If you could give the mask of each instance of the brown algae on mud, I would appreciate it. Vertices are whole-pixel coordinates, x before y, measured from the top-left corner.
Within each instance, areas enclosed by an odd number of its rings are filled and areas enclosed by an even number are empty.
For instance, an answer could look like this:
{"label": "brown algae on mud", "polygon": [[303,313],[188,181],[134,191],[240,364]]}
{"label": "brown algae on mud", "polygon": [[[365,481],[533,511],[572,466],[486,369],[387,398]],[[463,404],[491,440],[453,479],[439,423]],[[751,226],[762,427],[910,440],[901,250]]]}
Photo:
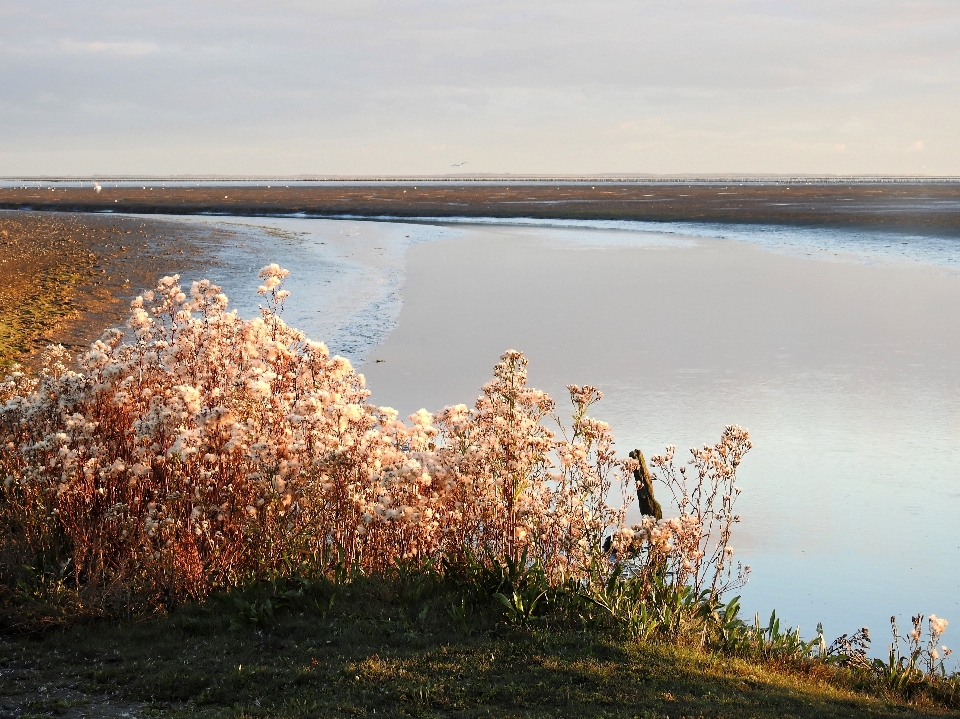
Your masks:
{"label": "brown algae on mud", "polygon": [[[65,320],[74,319],[78,313],[75,307],[74,293],[82,281],[81,273],[66,271],[61,267],[57,267],[41,276],[25,291],[17,292],[15,297],[7,285],[0,292],[0,366],[6,366],[30,353],[52,327]],[[27,306],[18,306],[20,302]]]}
{"label": "brown algae on mud", "polygon": [[19,215],[0,217],[0,244],[3,248],[3,256],[0,262],[0,365],[6,366],[29,355],[55,326],[77,316],[76,295],[85,277],[92,272],[93,259],[73,237],[70,225],[51,217],[46,222],[38,222],[34,217]]}
{"label": "brown algae on mud", "polygon": [[117,324],[127,311],[127,301],[144,288],[152,287],[161,275],[195,268],[206,252],[194,228],[132,217],[67,213],[5,212],[0,214],[0,371],[16,362],[35,367],[44,346],[59,342],[74,354],[98,337],[102,328]]}

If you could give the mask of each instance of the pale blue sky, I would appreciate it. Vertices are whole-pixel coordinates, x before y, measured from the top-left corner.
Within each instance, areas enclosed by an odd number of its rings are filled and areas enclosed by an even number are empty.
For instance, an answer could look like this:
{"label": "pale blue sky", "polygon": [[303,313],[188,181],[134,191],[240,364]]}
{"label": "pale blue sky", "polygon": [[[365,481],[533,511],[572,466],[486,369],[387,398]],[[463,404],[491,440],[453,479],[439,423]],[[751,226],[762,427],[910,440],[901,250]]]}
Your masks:
{"label": "pale blue sky", "polygon": [[0,175],[125,173],[320,174],[430,174],[452,172],[454,162],[470,173],[960,173],[960,2],[875,0],[760,1],[756,0],[466,1],[172,0],[162,3],[133,0],[0,0]]}

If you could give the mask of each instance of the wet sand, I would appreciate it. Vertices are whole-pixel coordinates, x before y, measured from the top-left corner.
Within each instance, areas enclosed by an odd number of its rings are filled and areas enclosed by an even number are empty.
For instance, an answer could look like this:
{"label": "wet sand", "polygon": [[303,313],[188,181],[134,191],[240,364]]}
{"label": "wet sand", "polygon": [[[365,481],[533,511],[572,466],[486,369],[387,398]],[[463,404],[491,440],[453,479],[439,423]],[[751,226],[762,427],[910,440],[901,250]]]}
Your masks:
{"label": "wet sand", "polygon": [[102,192],[50,183],[42,189],[0,188],[0,209],[18,209],[120,212],[143,214],[227,214],[252,216],[302,213],[313,216],[475,217],[634,220],[774,224],[877,229],[960,236],[960,182],[822,184],[746,183],[686,184],[679,182],[514,183],[506,182],[439,183],[393,182],[342,184],[299,184],[269,188],[248,184],[187,187],[183,185],[164,187],[161,180],[141,187],[114,187],[105,181]]}
{"label": "wet sand", "polygon": [[43,212],[0,212],[0,246],[3,252],[0,262],[0,366],[15,361],[35,366],[43,347],[59,342],[75,353],[85,348],[107,328],[122,323],[128,311],[128,301],[144,289],[154,287],[160,276],[191,270],[206,262],[207,243],[216,241],[215,231],[226,237],[228,233],[203,227],[191,228],[160,221],[103,215]]}

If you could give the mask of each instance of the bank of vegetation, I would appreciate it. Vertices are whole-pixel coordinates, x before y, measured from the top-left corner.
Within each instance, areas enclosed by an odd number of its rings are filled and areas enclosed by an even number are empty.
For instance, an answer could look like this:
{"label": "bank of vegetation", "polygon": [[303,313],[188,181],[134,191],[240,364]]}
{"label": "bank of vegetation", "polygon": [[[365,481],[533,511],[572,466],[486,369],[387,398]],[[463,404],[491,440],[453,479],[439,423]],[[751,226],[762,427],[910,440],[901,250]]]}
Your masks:
{"label": "bank of vegetation", "polygon": [[49,348],[39,374],[13,372],[0,390],[2,578],[5,668],[17,710],[68,711],[94,700],[167,713],[234,716],[435,715],[766,716],[943,711],[960,706],[960,680],[946,671],[945,619],[917,617],[903,638],[895,633],[888,660],[869,659],[869,635],[803,638],[776,619],[742,618],[735,592],[750,575],[734,554],[738,466],[752,446],[746,429],[728,425],[716,444],[693,449],[683,463],[671,446],[658,456],[616,456],[609,426],[589,414],[601,395],[594,387],[569,386],[571,417],[562,419],[552,398],[526,384],[526,357],[507,351],[475,404],[415,413],[404,423],[393,409],[370,405],[362,375],[281,320],[286,270],[272,264],[261,271],[264,306],[256,319],[240,319],[217,287],[200,281],[185,291],[173,276],[133,302],[128,328],[109,331],[74,363],[60,347]]}

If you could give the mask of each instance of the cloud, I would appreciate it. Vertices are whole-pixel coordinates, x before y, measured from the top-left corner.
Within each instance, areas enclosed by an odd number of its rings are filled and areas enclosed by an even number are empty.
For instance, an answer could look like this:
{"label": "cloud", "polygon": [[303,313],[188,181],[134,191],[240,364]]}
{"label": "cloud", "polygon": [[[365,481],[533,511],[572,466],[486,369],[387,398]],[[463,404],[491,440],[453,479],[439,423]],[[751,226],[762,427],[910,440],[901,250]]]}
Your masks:
{"label": "cloud", "polygon": [[[409,0],[275,0],[168,0],[164,3],[52,0],[0,0],[11,12],[0,9],[0,121],[6,143],[18,149],[3,172],[41,173],[70,161],[70,171],[297,173],[433,173],[469,157],[472,172],[915,172],[926,162],[928,172],[960,173],[960,3],[955,0],[805,0],[789,4],[759,0],[523,0]],[[75,148],[63,162],[51,159],[50,148]],[[907,151],[919,137],[938,152]]]}
{"label": "cloud", "polygon": [[133,41],[123,42],[89,41],[65,40],[60,40],[59,47],[60,51],[66,54],[88,54],[124,56],[128,57],[150,55],[160,51],[160,46],[152,42]]}

